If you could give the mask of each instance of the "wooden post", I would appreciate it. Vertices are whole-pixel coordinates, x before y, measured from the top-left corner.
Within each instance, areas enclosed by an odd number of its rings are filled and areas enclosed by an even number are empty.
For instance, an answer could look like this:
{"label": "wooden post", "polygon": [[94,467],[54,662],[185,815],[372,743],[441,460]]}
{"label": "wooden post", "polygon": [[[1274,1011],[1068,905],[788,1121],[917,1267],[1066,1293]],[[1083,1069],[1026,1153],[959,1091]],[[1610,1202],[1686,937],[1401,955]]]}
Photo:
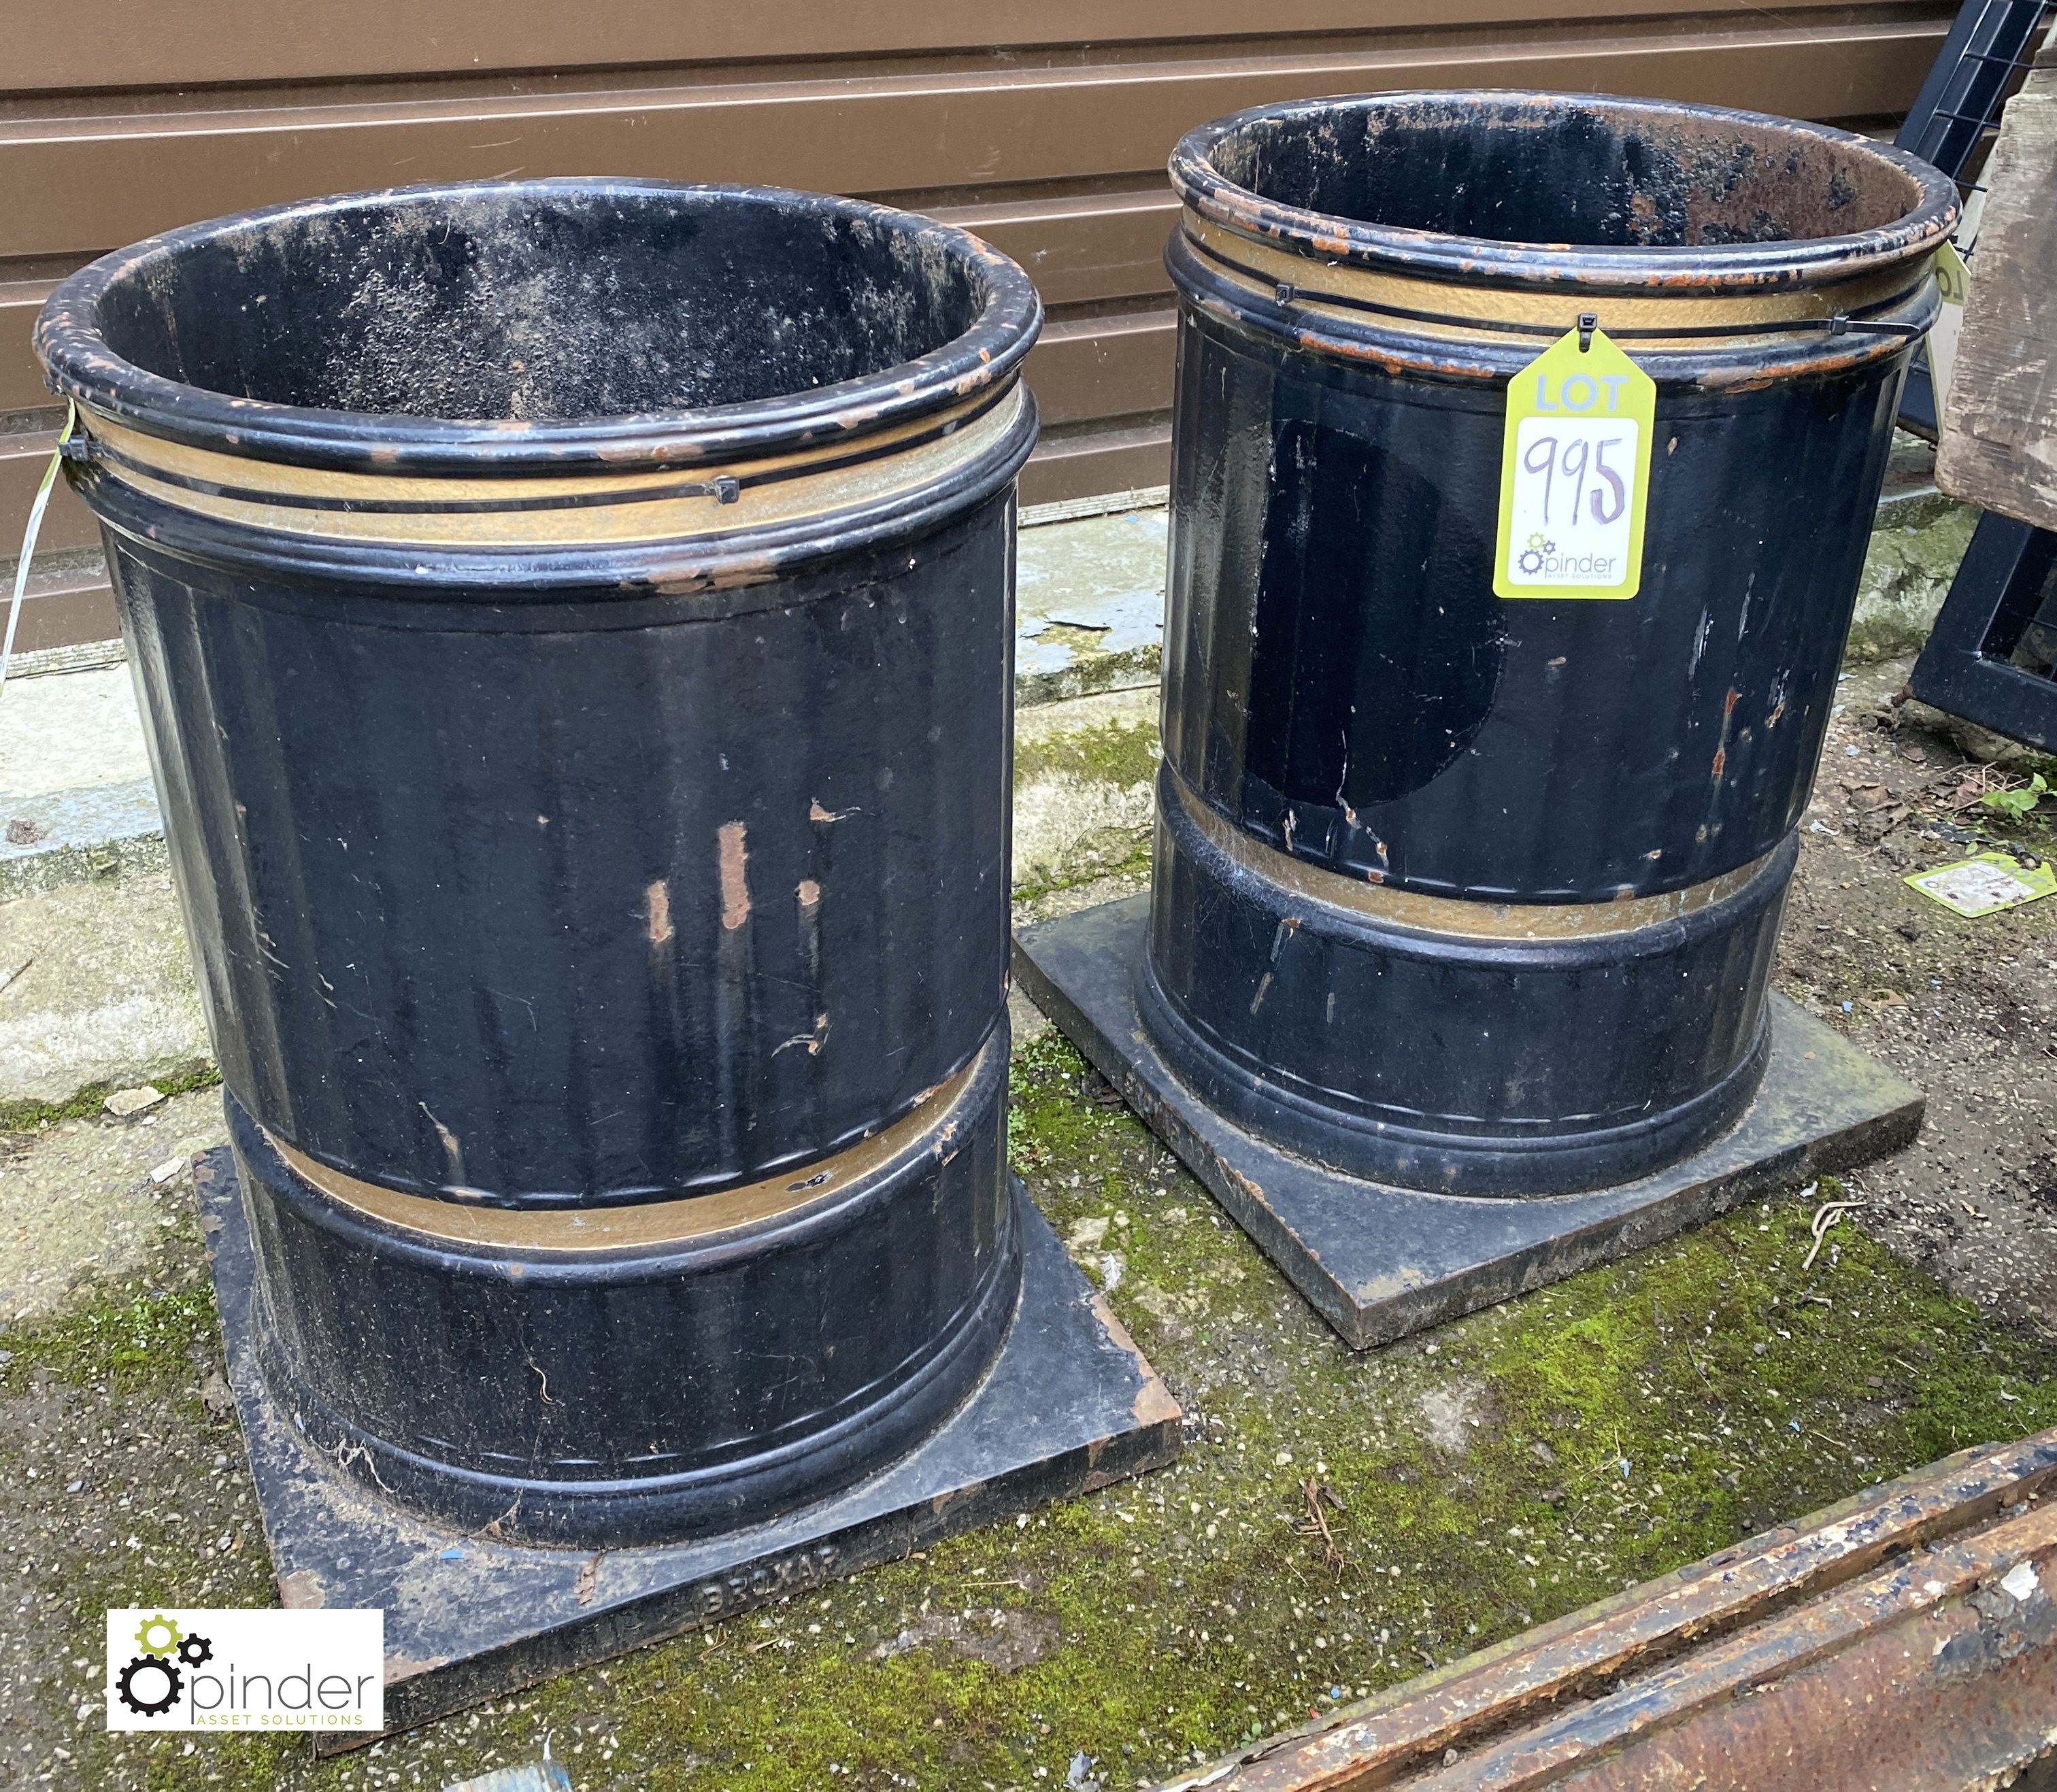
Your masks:
{"label": "wooden post", "polygon": [[1954,370],[1944,409],[1936,473],[1938,486],[1952,495],[2043,528],[2057,530],[2057,41],[2043,49],[2020,90],[2007,105],[1988,176],[1989,187]]}

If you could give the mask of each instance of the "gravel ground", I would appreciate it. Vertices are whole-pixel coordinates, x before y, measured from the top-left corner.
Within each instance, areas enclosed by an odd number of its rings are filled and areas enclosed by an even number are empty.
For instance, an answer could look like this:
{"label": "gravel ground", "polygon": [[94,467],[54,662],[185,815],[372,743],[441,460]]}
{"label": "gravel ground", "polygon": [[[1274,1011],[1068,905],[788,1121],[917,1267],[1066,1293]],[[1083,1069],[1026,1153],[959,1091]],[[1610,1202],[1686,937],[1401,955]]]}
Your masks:
{"label": "gravel ground", "polygon": [[2011,829],[1980,800],[1984,790],[2023,781],[1968,757],[1916,706],[1893,704],[1912,663],[1902,659],[1868,669],[1847,679],[1802,835],[1803,854],[1786,920],[1778,969],[1781,984],[1925,1091],[1928,1104],[1921,1135],[1908,1149],[1849,1179],[1863,1208],[1858,1223],[1996,1315],[2057,1333],[2057,897],[1976,920],[1962,918],[1908,888],[1903,877],[1972,855],[1980,845],[1924,835],[1924,828],[2004,833],[2057,855],[2057,834],[2047,824]]}
{"label": "gravel ground", "polygon": [[11,1323],[0,1337],[0,1784],[100,1789],[105,1779],[86,1762],[107,1743],[100,1735],[105,1675],[96,1613],[176,1581],[190,1588],[189,1603],[264,1606],[276,1600],[229,1393],[220,1373],[216,1323],[192,1201],[190,1157],[224,1137],[218,1090],[175,1096],[131,1120],[68,1121],[9,1140],[0,1173],[0,1279]]}

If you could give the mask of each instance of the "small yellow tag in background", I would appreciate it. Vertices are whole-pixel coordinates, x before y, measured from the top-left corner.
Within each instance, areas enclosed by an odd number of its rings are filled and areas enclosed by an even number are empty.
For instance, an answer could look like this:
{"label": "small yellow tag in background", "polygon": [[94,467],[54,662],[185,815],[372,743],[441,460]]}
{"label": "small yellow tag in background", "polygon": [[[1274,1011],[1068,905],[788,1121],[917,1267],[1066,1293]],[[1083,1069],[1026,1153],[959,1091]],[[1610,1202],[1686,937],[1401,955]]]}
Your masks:
{"label": "small yellow tag in background", "polygon": [[1656,390],[1655,382],[1596,327],[1583,350],[1575,328],[1513,376],[1508,390],[1494,588],[1501,598],[1629,599],[1639,590]]}
{"label": "small yellow tag in background", "polygon": [[1962,307],[1968,298],[1968,267],[1954,243],[1945,243],[1936,254],[1936,269],[1942,303]]}
{"label": "small yellow tag in background", "polygon": [[1936,416],[1940,419],[1953,374],[1956,350],[1962,328],[1968,287],[1968,267],[1955,243],[1945,243],[1936,255],[1935,266],[1942,305],[1926,340]]}
{"label": "small yellow tag in background", "polygon": [[2057,894],[2057,876],[2047,862],[2030,868],[2006,852],[1995,851],[1926,872],[1908,875],[1903,880],[1920,893],[1968,918],[1975,918]]}

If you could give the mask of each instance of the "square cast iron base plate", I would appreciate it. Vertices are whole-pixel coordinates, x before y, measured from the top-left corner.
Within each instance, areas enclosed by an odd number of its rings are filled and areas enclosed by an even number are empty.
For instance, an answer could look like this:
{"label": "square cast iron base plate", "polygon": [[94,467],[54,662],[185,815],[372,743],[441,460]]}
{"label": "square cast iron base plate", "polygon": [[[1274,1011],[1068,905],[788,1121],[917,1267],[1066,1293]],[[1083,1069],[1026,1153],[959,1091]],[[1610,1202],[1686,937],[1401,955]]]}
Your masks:
{"label": "square cast iron base plate", "polygon": [[[941,1537],[1169,1463],[1181,1447],[1181,1410],[1018,1185],[1014,1193],[1024,1243],[1023,1290],[1013,1326],[986,1380],[941,1429],[899,1462],[841,1493],[765,1525],[690,1542],[602,1552],[521,1547],[448,1528],[370,1496],[307,1450],[256,1371],[251,1327],[253,1259],[233,1161],[225,1147],[203,1157],[196,1177],[233,1388],[283,1604],[295,1608],[382,1608],[386,1615],[385,1719],[388,1733],[908,1553]],[[373,1739],[355,1734],[316,1739],[323,1754]]]}
{"label": "square cast iron base plate", "polygon": [[1775,991],[1770,997],[1771,1058],[1760,1092],[1734,1129],[1671,1169],[1631,1183],[1550,1199],[1465,1198],[1371,1182],[1289,1154],[1230,1123],[1176,1078],[1153,1049],[1136,1009],[1132,976],[1144,951],[1149,897],[1141,895],[1031,926],[1017,935],[1013,958],[1018,982],[1353,1347],[1374,1347],[1634,1251],[1800,1179],[1851,1167],[1900,1149],[1914,1138],[1923,1113],[1923,1095]]}

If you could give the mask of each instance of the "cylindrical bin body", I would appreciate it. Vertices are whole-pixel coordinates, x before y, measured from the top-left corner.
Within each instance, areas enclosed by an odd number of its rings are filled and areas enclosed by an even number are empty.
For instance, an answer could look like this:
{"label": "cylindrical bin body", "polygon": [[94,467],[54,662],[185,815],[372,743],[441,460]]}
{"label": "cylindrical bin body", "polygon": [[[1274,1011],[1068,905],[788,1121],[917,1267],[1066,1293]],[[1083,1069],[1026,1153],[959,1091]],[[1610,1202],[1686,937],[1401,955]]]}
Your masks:
{"label": "cylindrical bin body", "polygon": [[260,1353],[271,1386],[315,1446],[371,1486],[513,1535],[605,1542],[723,1529],[823,1493],[906,1450],[966,1395],[1005,1335],[1020,1276],[1004,1161],[1013,479],[1036,428],[1019,367],[1040,319],[1026,277],[973,238],[902,212],[799,193],[620,181],[540,181],[361,195],[198,225],[104,259],[61,286],[40,321],[38,347],[85,428],[69,476],[101,520],[258,1252]]}
{"label": "cylindrical bin body", "polygon": [[[1158,852],[1141,1006],[1157,1047],[1208,1102],[1298,1153],[1366,1177],[1476,1195],[1545,1195],[1623,1181],[1678,1159],[1737,1121],[1762,1077],[1772,950],[1888,452],[1910,338],[1933,314],[1932,255],[1955,218],[1949,183],[1910,157],[1828,129],[1709,109],[1589,97],[1423,92],[1308,102],[1242,113],[1191,133],[1171,162],[1186,209],[1167,255],[1181,299]],[[1657,394],[1640,591],[1627,602],[1496,597],[1492,564],[1508,380],[1585,316],[1654,378]]]}

